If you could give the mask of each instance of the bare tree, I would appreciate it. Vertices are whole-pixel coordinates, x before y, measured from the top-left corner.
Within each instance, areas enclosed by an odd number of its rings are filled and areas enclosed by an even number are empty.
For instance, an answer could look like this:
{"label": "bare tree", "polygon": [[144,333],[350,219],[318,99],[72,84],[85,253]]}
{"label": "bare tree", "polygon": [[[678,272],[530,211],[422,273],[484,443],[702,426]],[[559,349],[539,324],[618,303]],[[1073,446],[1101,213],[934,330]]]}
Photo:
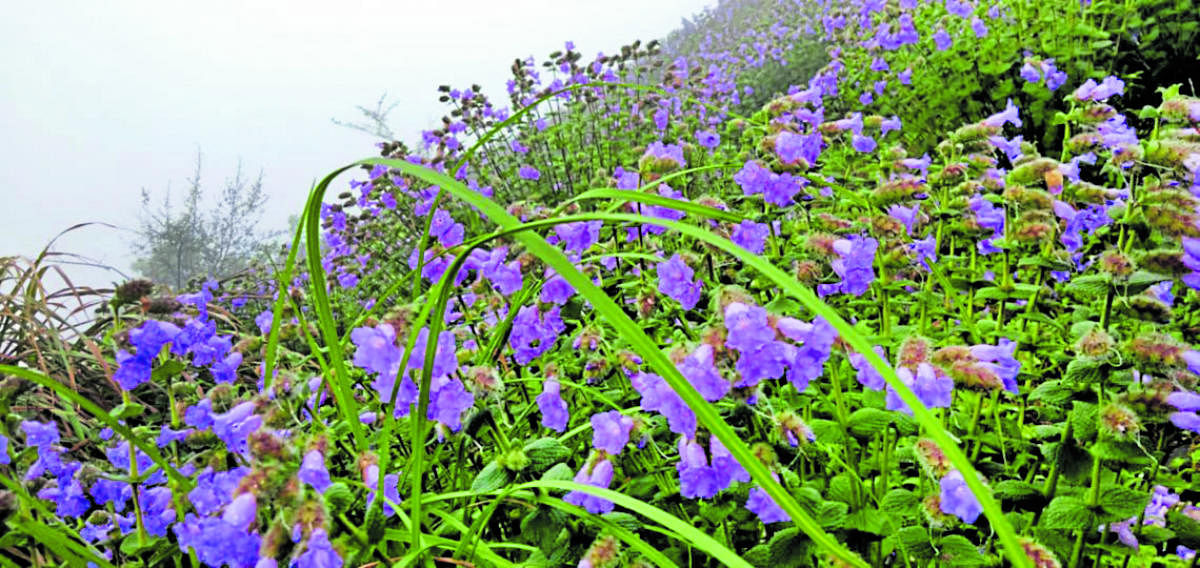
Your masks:
{"label": "bare tree", "polygon": [[194,174],[187,181],[188,185],[181,210],[177,211],[172,202],[169,185],[160,205],[153,207],[151,192],[142,188],[142,211],[137,239],[132,246],[137,257],[132,266],[143,276],[181,290],[191,279],[228,276],[246,268],[255,260],[268,253],[270,241],[280,233],[263,231],[258,228],[268,197],[263,190],[261,171],[254,180],[245,176],[240,161],[234,177],[226,180],[214,206],[206,207],[204,202],[205,192],[201,184],[202,156],[198,151]]}
{"label": "bare tree", "polygon": [[345,122],[335,119],[331,119],[334,124],[355,130],[389,141],[396,139],[388,123],[388,114],[398,106],[399,101],[386,104],[387,94],[383,93],[373,108],[357,105],[355,106],[363,116],[364,121],[359,123]]}

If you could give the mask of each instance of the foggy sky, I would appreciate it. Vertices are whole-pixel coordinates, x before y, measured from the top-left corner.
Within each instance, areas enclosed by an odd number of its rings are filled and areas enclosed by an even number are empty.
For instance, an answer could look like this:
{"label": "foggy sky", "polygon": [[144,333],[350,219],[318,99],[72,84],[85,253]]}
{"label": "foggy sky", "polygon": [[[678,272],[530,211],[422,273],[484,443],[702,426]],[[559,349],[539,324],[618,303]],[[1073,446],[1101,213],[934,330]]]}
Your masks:
{"label": "foggy sky", "polygon": [[[198,149],[203,152],[202,184],[213,196],[241,161],[247,174],[262,172],[270,199],[263,223],[269,229],[283,228],[289,215],[298,214],[313,180],[350,161],[374,155],[373,137],[333,124],[330,120],[358,121],[357,105],[371,106],[384,92],[400,104],[390,116],[391,127],[403,141],[416,141],[420,130],[434,126],[446,111],[436,100],[438,83],[462,87],[478,82],[498,107],[507,103],[503,85],[513,58],[533,55],[539,60],[571,39],[587,61],[598,52],[612,53],[635,39],[661,38],[711,2],[703,0],[555,0],[420,2],[348,1],[329,3],[294,1],[104,1],[10,2],[0,20],[0,199],[4,213],[0,228],[0,255],[35,255],[57,233],[76,223],[99,220],[121,228],[89,227],[61,239],[55,249],[80,254],[129,272],[129,245],[140,208],[140,191],[181,195],[193,170]],[[80,268],[72,273],[84,283],[101,286],[121,279],[114,273]]]}

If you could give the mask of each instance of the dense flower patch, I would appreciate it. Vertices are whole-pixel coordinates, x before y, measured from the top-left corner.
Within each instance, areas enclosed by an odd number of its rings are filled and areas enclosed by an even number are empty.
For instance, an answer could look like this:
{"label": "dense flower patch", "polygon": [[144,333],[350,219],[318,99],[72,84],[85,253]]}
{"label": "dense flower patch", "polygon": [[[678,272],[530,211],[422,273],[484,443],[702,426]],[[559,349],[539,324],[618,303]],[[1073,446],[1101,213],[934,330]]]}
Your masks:
{"label": "dense flower patch", "polygon": [[[255,280],[208,282],[177,298],[143,292],[113,305],[111,327],[95,336],[115,405],[109,410],[85,406],[61,378],[9,366],[0,369],[59,398],[55,407],[21,404],[0,427],[0,508],[10,529],[0,547],[33,564],[48,555],[93,565],[331,566],[429,562],[465,565],[1000,565],[1069,566],[1186,565],[1200,544],[1195,433],[1200,433],[1200,311],[1200,98],[1160,84],[1155,105],[1128,108],[1136,76],[1072,76],[1072,58],[1031,53],[1024,4],[898,1],[723,4],[670,50],[637,44],[587,62],[571,43],[540,67],[531,59],[514,61],[508,108],[495,106],[478,88],[440,90],[453,112],[414,149],[388,141],[331,202],[319,184],[285,267]],[[932,130],[909,94],[936,91],[938,75],[962,72],[937,54],[965,57],[1009,46],[1008,92],[950,130]],[[771,87],[763,74],[818,44],[828,59],[745,113],[746,100]],[[1048,2],[1084,21],[1110,7]],[[747,6],[772,17],[765,28],[745,24]],[[1092,42],[1104,29],[1065,30]]]}

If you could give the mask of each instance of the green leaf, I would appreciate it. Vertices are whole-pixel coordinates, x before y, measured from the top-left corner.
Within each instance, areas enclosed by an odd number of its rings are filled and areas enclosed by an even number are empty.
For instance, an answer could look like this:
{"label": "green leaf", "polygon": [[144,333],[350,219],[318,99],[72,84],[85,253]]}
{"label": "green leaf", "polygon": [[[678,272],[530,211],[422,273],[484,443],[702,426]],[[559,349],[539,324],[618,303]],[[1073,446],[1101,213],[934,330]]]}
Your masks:
{"label": "green leaf", "polygon": [[573,453],[557,438],[545,437],[533,441],[524,446],[524,453],[530,461],[530,466],[537,472],[544,471],[552,465],[566,459]]}
{"label": "green leaf", "polygon": [[1123,287],[1126,294],[1136,294],[1144,291],[1152,286],[1161,282],[1172,280],[1172,276],[1167,276],[1144,270],[1139,270],[1131,274]]}
{"label": "green leaf", "polygon": [[1094,439],[1098,431],[1097,421],[1098,411],[1096,404],[1075,401],[1069,414],[1069,418],[1074,429],[1074,439],[1081,442],[1085,442]]}
{"label": "green leaf", "polygon": [[1104,360],[1091,357],[1081,356],[1070,361],[1064,375],[1064,383],[1069,386],[1089,385],[1100,379],[1100,369],[1105,364]]}
{"label": "green leaf", "polygon": [[882,514],[879,510],[871,508],[867,508],[856,511],[848,516],[845,521],[845,526],[858,531],[880,536],[886,536],[895,532],[895,522],[887,515]]}
{"label": "green leaf", "polygon": [[882,500],[880,506],[881,510],[887,513],[902,519],[912,518],[919,514],[920,500],[917,494],[909,490],[901,488],[894,488],[887,493]]}
{"label": "green leaf", "polygon": [[874,408],[860,408],[852,413],[848,418],[848,427],[851,433],[856,436],[862,438],[866,438],[883,432],[892,422],[892,417],[894,413]]}
{"label": "green leaf", "polygon": [[1104,274],[1094,274],[1073,278],[1065,287],[1065,291],[1080,298],[1082,300],[1088,300],[1096,298],[1106,293],[1111,282],[1111,276]]}
{"label": "green leaf", "polygon": [[829,500],[840,501],[849,504],[854,504],[856,501],[856,492],[854,488],[855,483],[848,474],[840,473],[829,480],[828,494]]}
{"label": "green leaf", "polygon": [[1127,464],[1148,465],[1154,461],[1137,442],[1112,439],[1101,439],[1089,448],[1090,453],[1099,459]]}
{"label": "green leaf", "polygon": [[848,514],[849,506],[845,503],[837,501],[821,502],[820,510],[816,516],[823,528],[830,529],[842,528],[846,520]]}
{"label": "green leaf", "polygon": [[1051,404],[1057,405],[1067,401],[1074,395],[1074,390],[1064,385],[1062,381],[1058,380],[1052,380],[1041,383],[1029,393],[1028,401],[1044,401]]}
{"label": "green leaf", "polygon": [[1111,486],[1101,490],[1099,505],[1102,511],[1100,522],[1106,522],[1126,519],[1130,517],[1135,517],[1143,511],[1149,499],[1149,492],[1143,491],[1137,491],[1121,486]]}
{"label": "green leaf", "polygon": [[922,559],[931,557],[934,552],[928,531],[923,526],[910,526],[901,529],[884,540],[884,544],[904,552],[904,556],[910,556]]}
{"label": "green leaf", "polygon": [[980,548],[962,535],[950,535],[941,539],[938,544],[938,556],[944,566],[973,566],[985,563],[985,557]]}
{"label": "green leaf", "polygon": [[510,472],[496,461],[492,461],[479,472],[472,482],[471,491],[484,492],[496,490],[508,484],[512,479]]}
{"label": "green leaf", "polygon": [[809,553],[810,541],[802,535],[797,528],[787,528],[776,533],[767,544],[769,551],[769,558],[772,566],[777,566],[787,568],[797,568],[811,565],[810,552]]}
{"label": "green leaf", "polygon": [[564,463],[558,463],[553,466],[544,473],[543,472],[541,480],[557,481],[572,480],[575,474],[575,473],[571,468]]}
{"label": "green leaf", "polygon": [[137,403],[130,402],[120,404],[112,409],[109,414],[115,419],[122,420],[139,416],[145,411],[145,406]]}
{"label": "green leaf", "polygon": [[1186,515],[1182,514],[1178,509],[1172,508],[1167,512],[1167,527],[1176,533],[1177,536],[1182,543],[1190,548],[1195,548],[1200,547],[1200,522]]}
{"label": "green leaf", "polygon": [[995,494],[1003,500],[1017,500],[1041,494],[1041,490],[1029,483],[1019,480],[1005,480],[996,484],[993,489]]}
{"label": "green leaf", "polygon": [[1095,514],[1081,498],[1073,496],[1059,496],[1052,500],[1044,511],[1039,524],[1042,528],[1076,530],[1090,530],[1095,527],[1097,523]]}

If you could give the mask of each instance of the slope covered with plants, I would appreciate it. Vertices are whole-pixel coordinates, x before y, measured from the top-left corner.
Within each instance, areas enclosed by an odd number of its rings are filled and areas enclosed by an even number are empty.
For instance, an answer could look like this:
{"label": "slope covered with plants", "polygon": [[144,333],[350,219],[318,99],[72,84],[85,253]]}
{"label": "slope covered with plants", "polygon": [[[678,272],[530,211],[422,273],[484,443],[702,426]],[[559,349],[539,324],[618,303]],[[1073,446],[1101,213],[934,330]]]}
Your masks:
{"label": "slope covered with plants", "polygon": [[4,295],[0,443],[0,559],[15,565],[333,566],[424,565],[495,566],[1194,566],[1200,537],[1196,434],[1200,431],[1200,310],[1200,102],[1190,82],[1197,70],[1195,5],[1190,1],[779,2],[722,2],[667,38],[588,59],[569,42],[545,61],[515,59],[507,94],[490,96],[475,86],[437,88],[448,115],[414,144],[382,142],[379,156],[336,169],[314,187],[283,266],[176,296],[135,281],[121,286],[91,325],[45,338],[20,318],[47,301],[15,263]]}

